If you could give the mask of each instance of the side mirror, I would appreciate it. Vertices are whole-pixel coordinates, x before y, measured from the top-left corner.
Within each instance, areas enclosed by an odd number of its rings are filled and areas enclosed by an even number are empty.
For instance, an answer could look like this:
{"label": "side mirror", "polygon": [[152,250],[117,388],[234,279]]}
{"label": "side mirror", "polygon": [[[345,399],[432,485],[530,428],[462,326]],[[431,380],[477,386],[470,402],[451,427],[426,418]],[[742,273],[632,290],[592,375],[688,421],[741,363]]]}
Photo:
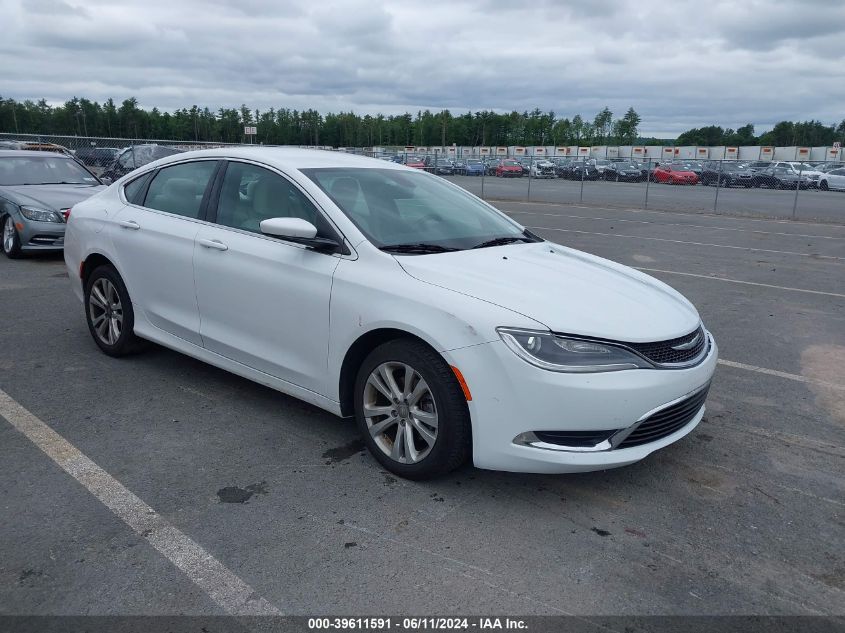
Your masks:
{"label": "side mirror", "polygon": [[260,222],[260,228],[262,233],[282,238],[292,242],[298,243],[317,250],[334,252],[342,246],[338,241],[329,238],[317,237],[317,228],[311,223],[301,218],[285,217],[278,217],[264,220]]}
{"label": "side mirror", "polygon": [[114,182],[113,181],[110,177],[101,177],[100,180],[104,185],[110,185]]}
{"label": "side mirror", "polygon": [[278,217],[264,220],[260,222],[260,228],[263,233],[270,235],[281,237],[304,238],[308,239],[316,237],[317,233],[316,227],[312,224],[304,219],[291,217]]}

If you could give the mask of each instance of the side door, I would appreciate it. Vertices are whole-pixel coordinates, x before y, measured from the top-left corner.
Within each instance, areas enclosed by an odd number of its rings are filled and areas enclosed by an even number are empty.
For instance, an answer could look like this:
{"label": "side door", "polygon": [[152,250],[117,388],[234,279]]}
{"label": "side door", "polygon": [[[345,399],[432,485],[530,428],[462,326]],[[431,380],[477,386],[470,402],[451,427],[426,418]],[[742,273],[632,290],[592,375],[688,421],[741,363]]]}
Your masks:
{"label": "side door", "polygon": [[143,183],[144,191],[133,192],[132,199],[116,216],[110,232],[121,271],[135,307],[152,326],[197,345],[202,344],[199,332],[199,314],[194,287],[193,255],[195,238],[204,220],[205,208],[214,174],[220,163],[215,159],[179,163],[159,169]]}
{"label": "side door", "polygon": [[248,162],[228,161],[216,187],[212,204],[215,213],[208,218],[214,223],[202,227],[197,235],[195,250],[195,277],[203,343],[209,350],[250,367],[316,393],[325,394],[329,331],[329,306],[333,274],[342,255],[316,251],[295,243],[260,233],[260,221],[277,217],[300,217],[317,226],[318,235],[340,239],[339,234],[313,203],[290,179],[266,167]]}
{"label": "side door", "polygon": [[762,170],[758,173],[758,179],[760,186],[771,187],[777,186],[778,182],[775,177],[775,171],[776,171],[774,167],[770,167]]}
{"label": "side door", "polygon": [[845,190],[845,168],[841,168],[830,171],[828,177],[829,187],[840,190]]}

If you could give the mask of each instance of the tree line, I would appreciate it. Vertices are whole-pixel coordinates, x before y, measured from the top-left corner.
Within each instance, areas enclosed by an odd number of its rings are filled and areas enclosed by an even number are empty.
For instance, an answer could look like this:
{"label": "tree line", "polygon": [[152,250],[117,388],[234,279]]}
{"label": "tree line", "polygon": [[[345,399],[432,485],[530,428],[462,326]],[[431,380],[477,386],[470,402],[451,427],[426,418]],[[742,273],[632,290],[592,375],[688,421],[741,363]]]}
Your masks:
{"label": "tree line", "polygon": [[772,130],[756,136],[751,123],[735,130],[714,125],[688,130],[675,139],[642,138],[639,134],[640,117],[632,106],[618,119],[606,106],[591,119],[580,115],[559,118],[553,111],[531,111],[500,113],[487,110],[454,114],[448,109],[436,112],[424,110],[396,115],[360,115],[353,112],[328,113],[324,115],[313,109],[301,110],[285,108],[251,109],[244,105],[239,108],[221,108],[215,111],[195,105],[170,112],[139,107],[136,97],[125,99],[118,105],[111,97],[102,103],[75,97],[58,106],[53,106],[44,101],[4,99],[0,94],[0,132],[23,134],[63,135],[218,142],[245,142],[244,125],[257,127],[256,143],[287,145],[321,145],[337,147],[398,146],[436,146],[456,144],[460,146],[563,145],[718,145],[829,146],[835,141],[845,141],[845,119],[837,126],[814,121],[777,123]]}
{"label": "tree line", "polygon": [[427,110],[396,115],[360,115],[353,112],[328,113],[324,115],[313,109],[301,110],[285,108],[251,109],[244,105],[239,108],[221,108],[215,111],[195,105],[172,112],[140,108],[136,98],[126,99],[119,105],[111,98],[102,103],[75,97],[59,106],[52,106],[44,100],[20,102],[0,97],[0,132],[193,141],[244,142],[244,125],[257,127],[256,143],[361,147],[368,146],[435,146],[455,144],[465,146],[633,144],[638,141],[639,116],[632,107],[620,118],[615,119],[611,111],[606,107],[591,120],[578,115],[571,118],[558,118],[554,112],[532,111],[499,113],[487,110],[454,114],[449,110],[434,112]]}
{"label": "tree line", "polygon": [[783,121],[776,124],[773,129],[758,136],[754,135],[754,125],[748,124],[735,130],[714,125],[700,128],[694,128],[683,133],[676,139],[675,144],[681,146],[746,146],[750,145],[773,146],[804,146],[809,147],[830,146],[837,141],[845,144],[845,119],[837,125],[826,125],[816,120],[800,122]]}

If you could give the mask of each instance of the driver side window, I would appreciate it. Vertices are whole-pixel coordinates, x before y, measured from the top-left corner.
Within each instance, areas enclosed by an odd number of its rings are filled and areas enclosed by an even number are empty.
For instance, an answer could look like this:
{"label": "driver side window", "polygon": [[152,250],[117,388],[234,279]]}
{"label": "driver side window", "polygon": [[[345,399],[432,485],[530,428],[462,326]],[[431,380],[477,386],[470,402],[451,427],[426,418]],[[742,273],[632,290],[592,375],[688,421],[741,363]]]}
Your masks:
{"label": "driver side window", "polygon": [[324,234],[325,221],[315,207],[292,183],[267,169],[247,163],[229,162],[225,173],[220,192],[217,213],[217,224],[258,233],[261,233],[260,222],[266,219],[281,217],[294,217],[306,220],[317,227],[319,236]]}

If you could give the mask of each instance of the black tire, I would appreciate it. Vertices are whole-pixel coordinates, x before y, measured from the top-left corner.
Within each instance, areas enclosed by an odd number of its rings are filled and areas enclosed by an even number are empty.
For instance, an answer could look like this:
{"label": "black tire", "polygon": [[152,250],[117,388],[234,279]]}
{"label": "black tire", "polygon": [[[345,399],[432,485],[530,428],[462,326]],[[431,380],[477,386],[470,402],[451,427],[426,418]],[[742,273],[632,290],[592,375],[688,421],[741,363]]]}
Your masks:
{"label": "black tire", "polygon": [[826,180],[822,180],[819,186],[819,188],[823,191],[827,191],[829,190],[829,186],[827,181]]}
{"label": "black tire", "polygon": [[[87,279],[84,290],[84,301],[86,320],[89,330],[95,342],[105,354],[115,357],[120,357],[140,351],[146,346],[146,341],[134,335],[134,312],[131,300],[120,276],[111,265],[102,265],[94,270]],[[93,322],[94,316],[91,305],[91,294],[96,282],[104,280],[112,285],[120,300],[120,311],[122,318],[119,334],[112,343],[108,343],[98,332]]]}
{"label": "black tire", "polygon": [[[4,254],[11,259],[17,259],[23,256],[21,249],[20,238],[14,226],[14,220],[10,215],[6,215],[3,219],[2,226],[0,226],[0,239],[2,239],[2,249]],[[4,237],[5,235],[7,223],[11,223],[11,230],[13,231],[13,235],[10,247],[8,248]]]}
{"label": "black tire", "polygon": [[[356,421],[365,443],[372,454],[387,470],[403,478],[414,480],[424,480],[443,475],[455,469],[467,461],[471,454],[471,428],[469,411],[464,394],[451,368],[438,353],[421,341],[410,339],[396,339],[383,344],[371,352],[360,366],[354,386],[354,408]],[[437,413],[438,421],[436,439],[428,454],[416,463],[402,463],[386,454],[371,435],[364,414],[364,394],[370,374],[383,364],[390,362],[403,363],[413,368],[427,383]]]}

